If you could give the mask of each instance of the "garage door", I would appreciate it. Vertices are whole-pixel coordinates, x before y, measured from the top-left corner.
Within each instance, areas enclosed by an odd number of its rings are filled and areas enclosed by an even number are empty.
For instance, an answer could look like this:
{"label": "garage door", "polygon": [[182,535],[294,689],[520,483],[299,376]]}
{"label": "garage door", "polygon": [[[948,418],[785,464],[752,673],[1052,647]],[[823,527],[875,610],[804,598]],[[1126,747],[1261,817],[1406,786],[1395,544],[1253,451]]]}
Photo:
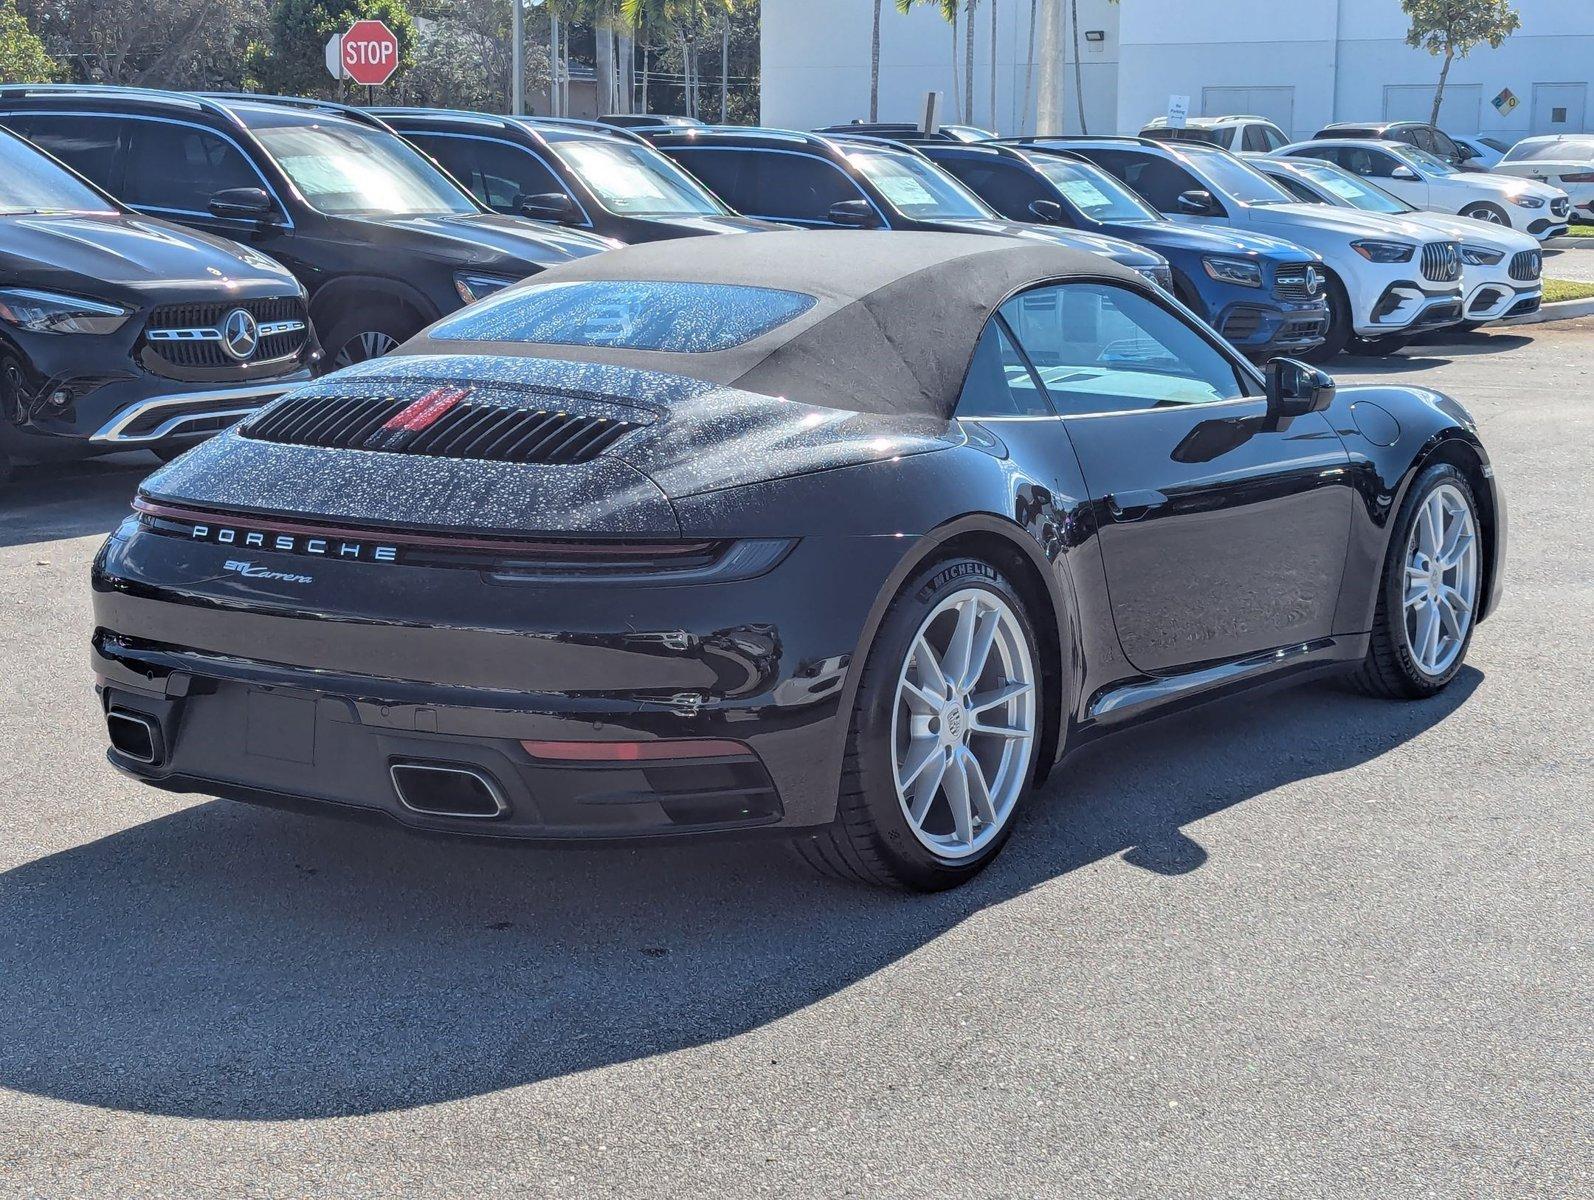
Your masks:
{"label": "garage door", "polygon": [[1294,122],[1293,117],[1294,86],[1241,87],[1233,86],[1203,87],[1202,96],[1202,116],[1255,115],[1267,118],[1293,137]]}
{"label": "garage door", "polygon": [[[1479,131],[1482,98],[1481,85],[1473,84],[1447,86],[1444,91],[1438,124],[1441,129],[1455,133],[1470,134]],[[1428,122],[1431,116],[1434,93],[1434,84],[1385,85],[1383,120]]]}

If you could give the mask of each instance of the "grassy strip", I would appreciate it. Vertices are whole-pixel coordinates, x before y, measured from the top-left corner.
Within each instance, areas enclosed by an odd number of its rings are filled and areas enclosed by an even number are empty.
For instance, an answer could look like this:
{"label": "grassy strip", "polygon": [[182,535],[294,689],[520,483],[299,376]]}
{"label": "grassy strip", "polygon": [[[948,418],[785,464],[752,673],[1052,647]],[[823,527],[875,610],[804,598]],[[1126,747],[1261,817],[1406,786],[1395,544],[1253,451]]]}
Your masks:
{"label": "grassy strip", "polygon": [[1594,283],[1561,279],[1545,278],[1543,282],[1543,303],[1585,299],[1594,296]]}
{"label": "grassy strip", "polygon": [[1570,227],[1568,232],[1570,236],[1594,237],[1594,225],[1586,224],[1578,224],[1574,223]]}

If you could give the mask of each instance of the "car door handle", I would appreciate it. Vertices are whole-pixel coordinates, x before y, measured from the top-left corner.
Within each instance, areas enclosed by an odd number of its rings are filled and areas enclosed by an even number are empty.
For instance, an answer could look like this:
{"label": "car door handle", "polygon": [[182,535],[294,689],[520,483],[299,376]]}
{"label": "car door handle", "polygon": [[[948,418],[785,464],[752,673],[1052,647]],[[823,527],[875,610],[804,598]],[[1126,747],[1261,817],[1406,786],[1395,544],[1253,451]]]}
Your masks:
{"label": "car door handle", "polygon": [[1153,510],[1167,503],[1167,496],[1159,491],[1147,489],[1122,492],[1107,495],[1106,500],[1110,513],[1116,521],[1127,522],[1139,520]]}

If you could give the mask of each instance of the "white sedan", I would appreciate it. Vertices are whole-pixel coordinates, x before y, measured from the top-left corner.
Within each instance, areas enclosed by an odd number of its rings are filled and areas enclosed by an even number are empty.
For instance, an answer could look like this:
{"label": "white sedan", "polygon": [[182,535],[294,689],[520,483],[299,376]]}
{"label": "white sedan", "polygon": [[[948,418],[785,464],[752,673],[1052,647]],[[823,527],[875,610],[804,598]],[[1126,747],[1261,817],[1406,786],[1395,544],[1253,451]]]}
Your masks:
{"label": "white sedan", "polygon": [[1576,214],[1586,220],[1594,220],[1594,135],[1554,135],[1529,137],[1517,143],[1492,170],[1496,173],[1532,179],[1563,189],[1569,194]]}
{"label": "white sedan", "polygon": [[1387,140],[1348,139],[1317,139],[1293,144],[1273,152],[1278,157],[1316,158],[1332,162],[1355,175],[1365,177],[1418,209],[1456,214],[1518,229],[1541,240],[1566,232],[1571,206],[1566,191],[1517,176],[1461,171],[1419,148]]}
{"label": "white sedan", "polygon": [[1491,226],[1462,217],[1418,210],[1364,178],[1353,175],[1333,163],[1313,159],[1260,156],[1252,161],[1300,202],[1322,204],[1380,214],[1429,228],[1461,241],[1464,326],[1470,328],[1506,317],[1520,316],[1538,310],[1542,300],[1542,252],[1532,235],[1499,226]]}

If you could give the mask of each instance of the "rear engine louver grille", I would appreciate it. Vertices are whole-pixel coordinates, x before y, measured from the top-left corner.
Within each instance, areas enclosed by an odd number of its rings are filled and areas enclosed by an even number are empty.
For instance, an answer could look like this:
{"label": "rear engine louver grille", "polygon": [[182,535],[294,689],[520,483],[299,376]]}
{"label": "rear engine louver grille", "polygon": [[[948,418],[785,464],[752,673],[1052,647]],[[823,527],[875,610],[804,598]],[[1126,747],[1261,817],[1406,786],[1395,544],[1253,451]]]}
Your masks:
{"label": "rear engine louver grille", "polygon": [[640,425],[619,419],[463,401],[433,405],[440,415],[409,419],[419,401],[390,397],[313,396],[287,400],[248,422],[241,430],[246,436],[275,443],[545,465],[573,465],[592,461]]}

